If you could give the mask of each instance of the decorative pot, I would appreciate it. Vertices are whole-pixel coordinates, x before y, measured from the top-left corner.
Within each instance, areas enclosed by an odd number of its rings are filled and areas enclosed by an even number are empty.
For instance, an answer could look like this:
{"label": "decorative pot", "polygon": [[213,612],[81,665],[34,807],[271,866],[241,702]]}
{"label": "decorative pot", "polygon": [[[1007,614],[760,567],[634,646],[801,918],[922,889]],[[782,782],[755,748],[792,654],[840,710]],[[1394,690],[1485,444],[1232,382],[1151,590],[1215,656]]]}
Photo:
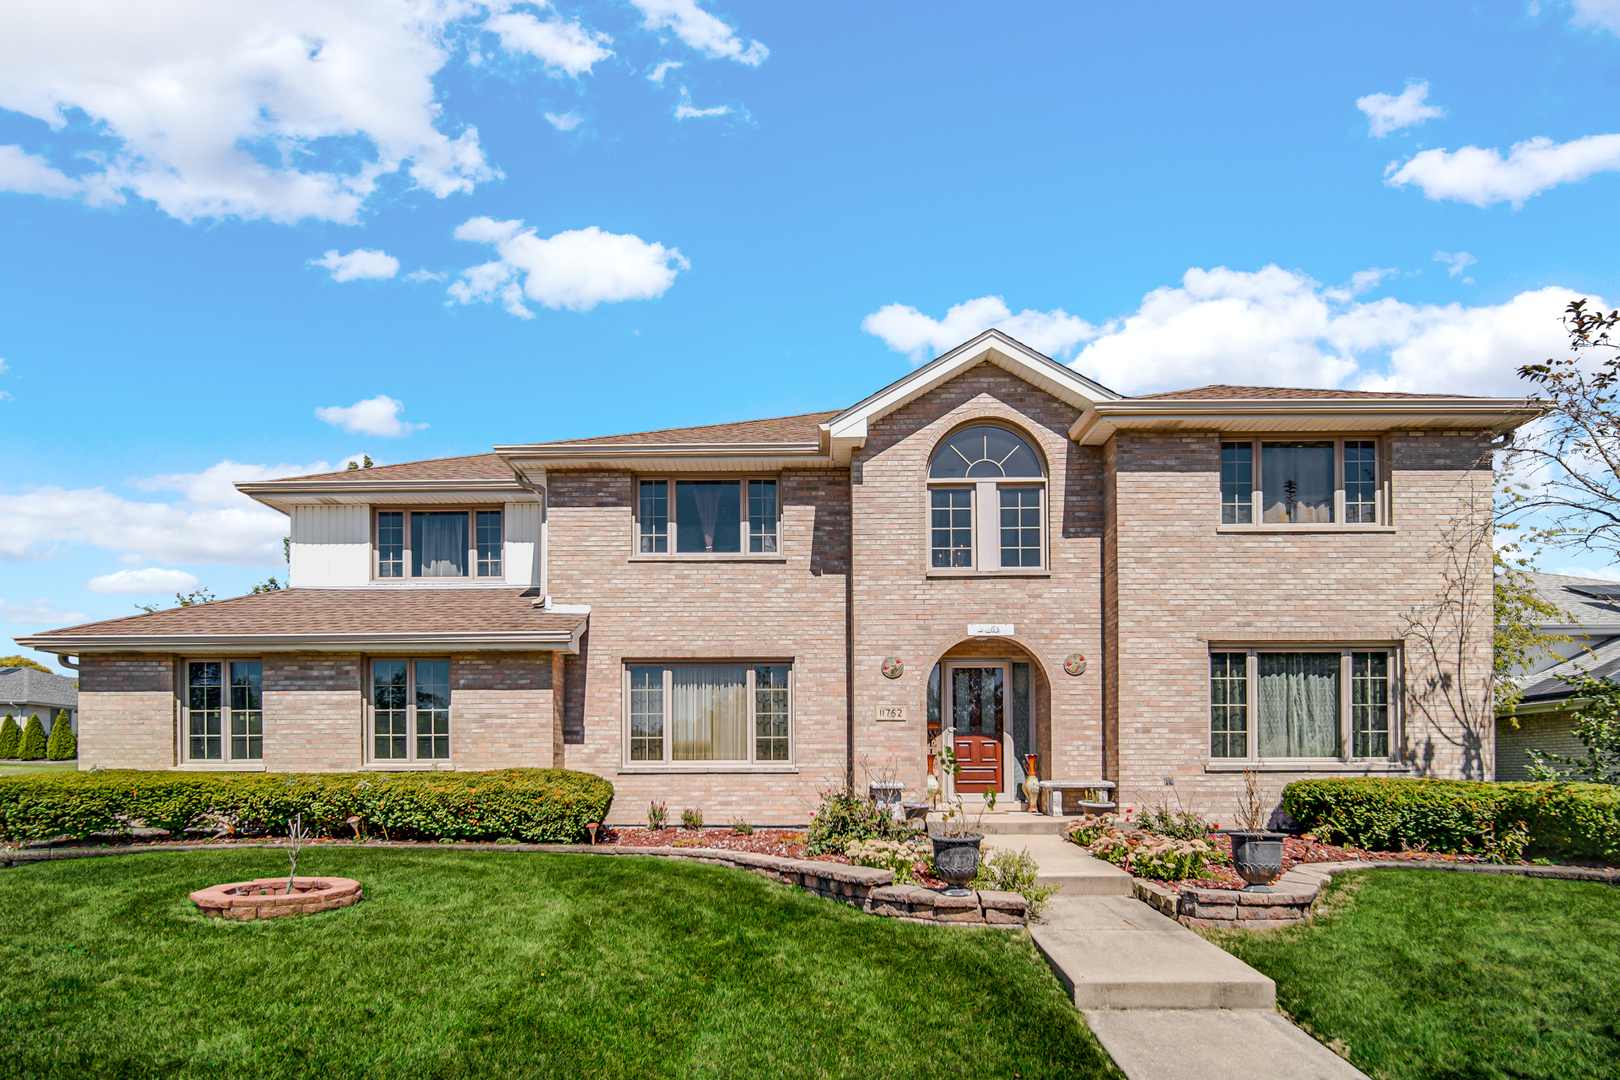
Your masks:
{"label": "decorative pot", "polygon": [[984,834],[975,834],[959,837],[935,835],[930,836],[934,852],[934,861],[938,878],[951,886],[944,891],[946,895],[957,896],[970,895],[966,887],[976,876],[980,860],[980,847]]}
{"label": "decorative pot", "polygon": [[1270,832],[1233,832],[1229,834],[1232,845],[1234,869],[1248,884],[1243,891],[1268,893],[1273,891],[1267,886],[1282,874],[1283,843],[1286,834]]}
{"label": "decorative pot", "polygon": [[1030,754],[1025,756],[1026,766],[1026,779],[1023,785],[1026,805],[1029,812],[1034,813],[1039,813],[1039,794],[1038,755]]}

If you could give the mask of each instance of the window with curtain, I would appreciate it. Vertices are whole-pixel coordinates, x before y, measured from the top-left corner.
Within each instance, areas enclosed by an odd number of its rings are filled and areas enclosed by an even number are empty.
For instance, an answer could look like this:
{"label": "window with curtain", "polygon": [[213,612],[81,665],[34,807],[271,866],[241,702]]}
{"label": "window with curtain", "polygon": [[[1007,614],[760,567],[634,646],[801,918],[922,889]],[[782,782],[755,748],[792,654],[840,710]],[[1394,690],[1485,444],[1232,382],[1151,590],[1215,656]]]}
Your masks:
{"label": "window with curtain", "polygon": [[1333,650],[1268,651],[1259,649],[1211,651],[1210,658],[1210,734],[1212,758],[1249,758],[1251,739],[1258,758],[1391,759],[1397,748],[1394,713],[1396,664],[1394,651],[1345,648]]}
{"label": "window with curtain", "polygon": [[627,763],[675,765],[706,762],[757,763],[785,763],[791,760],[791,669],[790,665],[730,662],[625,666]]}
{"label": "window with curtain", "polygon": [[778,480],[771,478],[735,479],[690,479],[649,478],[637,480],[635,553],[646,555],[673,553],[684,555],[776,554],[780,552]]}
{"label": "window with curtain", "polygon": [[185,760],[198,762],[257,761],[263,758],[262,661],[189,661],[186,665],[186,687],[183,701],[185,737],[183,751]]}
{"label": "window with curtain", "polygon": [[1045,474],[1041,457],[1029,442],[1009,428],[981,423],[956,431],[938,445],[930,458],[927,482],[929,489],[928,547],[930,568],[989,571],[1040,568],[1044,565],[1045,535]]}
{"label": "window with curtain", "polygon": [[504,563],[503,511],[496,509],[466,510],[381,510],[375,513],[375,577],[379,579],[415,578],[420,579],[457,578],[502,579]]}
{"label": "window with curtain", "polygon": [[1324,439],[1270,440],[1226,438],[1220,443],[1220,522],[1224,525],[1287,526],[1367,526],[1387,523],[1378,439]]}
{"label": "window with curtain", "polygon": [[402,763],[449,760],[451,735],[449,661],[440,659],[379,659],[371,662],[370,711],[372,761]]}

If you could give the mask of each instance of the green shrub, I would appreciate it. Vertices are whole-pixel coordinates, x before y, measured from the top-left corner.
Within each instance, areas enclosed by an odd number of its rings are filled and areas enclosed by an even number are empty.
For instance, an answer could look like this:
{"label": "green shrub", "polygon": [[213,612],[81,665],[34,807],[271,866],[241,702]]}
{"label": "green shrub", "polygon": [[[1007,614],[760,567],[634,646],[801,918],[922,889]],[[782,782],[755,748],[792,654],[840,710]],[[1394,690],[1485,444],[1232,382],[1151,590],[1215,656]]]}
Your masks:
{"label": "green shrub", "polygon": [[980,865],[971,887],[978,890],[995,890],[1019,893],[1027,900],[1027,915],[1033,919],[1040,914],[1050,896],[1060,890],[1060,885],[1037,885],[1039,866],[1026,847],[1016,853],[1008,849],[994,849],[987,845],[982,848]]}
{"label": "green shrub", "polygon": [[612,784],[600,777],[557,769],[516,769],[482,773],[264,774],[133,771],[57,772],[0,779],[0,838],[30,840],[124,831],[137,821],[179,835],[189,830],[225,827],[240,833],[285,833],[287,820],[299,816],[316,834],[348,831],[347,819],[356,818],[355,832],[395,839],[491,840],[505,836],[529,842],[578,842],[587,836],[586,824],[601,821],[613,796]]}
{"label": "green shrub", "polygon": [[21,738],[21,730],[17,725],[12,715],[9,711],[0,723],[0,759],[12,759],[16,757],[19,749]]}
{"label": "green shrub", "polygon": [[37,714],[31,715],[22,735],[17,756],[22,760],[41,760],[45,758],[47,750],[47,742],[43,726]]}
{"label": "green shrub", "polygon": [[667,815],[667,805],[659,802],[650,802],[647,815],[650,830],[657,831],[662,830],[665,826]]}
{"label": "green shrub", "polygon": [[896,885],[911,884],[917,863],[931,859],[931,845],[921,840],[875,840],[853,841],[846,846],[845,853],[852,865],[891,870]]}
{"label": "green shrub", "polygon": [[49,760],[56,761],[74,760],[77,756],[77,748],[76,739],[65,711],[59,711],[47,742],[46,755]]}
{"label": "green shrub", "polygon": [[887,809],[848,788],[823,791],[821,804],[816,811],[808,831],[807,853],[811,855],[844,854],[850,842],[880,839],[896,839],[904,832]]}
{"label": "green shrub", "polygon": [[1493,783],[1436,780],[1359,778],[1301,781],[1286,785],[1281,802],[1285,810],[1320,841],[1373,850],[1420,850],[1511,859],[1524,850],[1556,858],[1620,861],[1620,789],[1607,785],[1571,783]]}
{"label": "green shrub", "polygon": [[683,827],[689,830],[701,830],[703,826],[703,815],[701,810],[697,808],[688,808],[682,811],[681,818]]}
{"label": "green shrub", "polygon": [[1195,811],[1182,809],[1172,810],[1162,804],[1142,812],[1136,822],[1138,828],[1164,836],[1184,840],[1196,840],[1205,839],[1217,830],[1216,824],[1207,820]]}

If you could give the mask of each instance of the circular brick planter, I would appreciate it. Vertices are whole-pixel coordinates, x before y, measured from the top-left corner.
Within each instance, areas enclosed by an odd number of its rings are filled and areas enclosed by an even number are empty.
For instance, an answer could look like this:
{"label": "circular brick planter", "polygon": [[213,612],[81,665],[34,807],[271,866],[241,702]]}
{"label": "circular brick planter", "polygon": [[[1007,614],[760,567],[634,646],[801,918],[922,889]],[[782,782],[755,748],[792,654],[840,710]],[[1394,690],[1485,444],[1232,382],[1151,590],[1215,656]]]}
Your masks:
{"label": "circular brick planter", "polygon": [[263,878],[251,881],[218,885],[191,893],[190,898],[205,916],[240,921],[273,918],[329,910],[350,905],[361,899],[363,894],[358,880],[342,878],[295,878],[292,893],[286,893],[287,878]]}

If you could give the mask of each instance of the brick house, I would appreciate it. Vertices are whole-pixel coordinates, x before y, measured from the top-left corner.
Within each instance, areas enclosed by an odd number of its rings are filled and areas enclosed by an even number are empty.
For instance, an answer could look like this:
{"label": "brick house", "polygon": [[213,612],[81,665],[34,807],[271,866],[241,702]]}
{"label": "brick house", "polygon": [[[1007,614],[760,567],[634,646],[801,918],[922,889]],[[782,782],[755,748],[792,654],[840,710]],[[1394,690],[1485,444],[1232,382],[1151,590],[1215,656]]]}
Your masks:
{"label": "brick house", "polygon": [[80,766],[304,771],[564,766],[607,776],[618,791],[610,821],[640,821],[650,800],[701,808],[711,822],[803,823],[823,788],[883,774],[920,793],[940,738],[951,739],[963,766],[958,791],[1017,793],[1030,754],[1042,778],[1115,780],[1125,806],[1172,800],[1226,818],[1245,769],[1260,770],[1270,791],[1301,775],[1491,776],[1490,644],[1490,560],[1456,548],[1460,524],[1489,544],[1490,444],[1532,415],[1522,400],[1217,386],[1126,398],[991,330],[843,411],[561,442],[495,446],[491,453],[238,486],[291,518],[290,589],[43,633],[23,644],[76,658],[81,670]]}

